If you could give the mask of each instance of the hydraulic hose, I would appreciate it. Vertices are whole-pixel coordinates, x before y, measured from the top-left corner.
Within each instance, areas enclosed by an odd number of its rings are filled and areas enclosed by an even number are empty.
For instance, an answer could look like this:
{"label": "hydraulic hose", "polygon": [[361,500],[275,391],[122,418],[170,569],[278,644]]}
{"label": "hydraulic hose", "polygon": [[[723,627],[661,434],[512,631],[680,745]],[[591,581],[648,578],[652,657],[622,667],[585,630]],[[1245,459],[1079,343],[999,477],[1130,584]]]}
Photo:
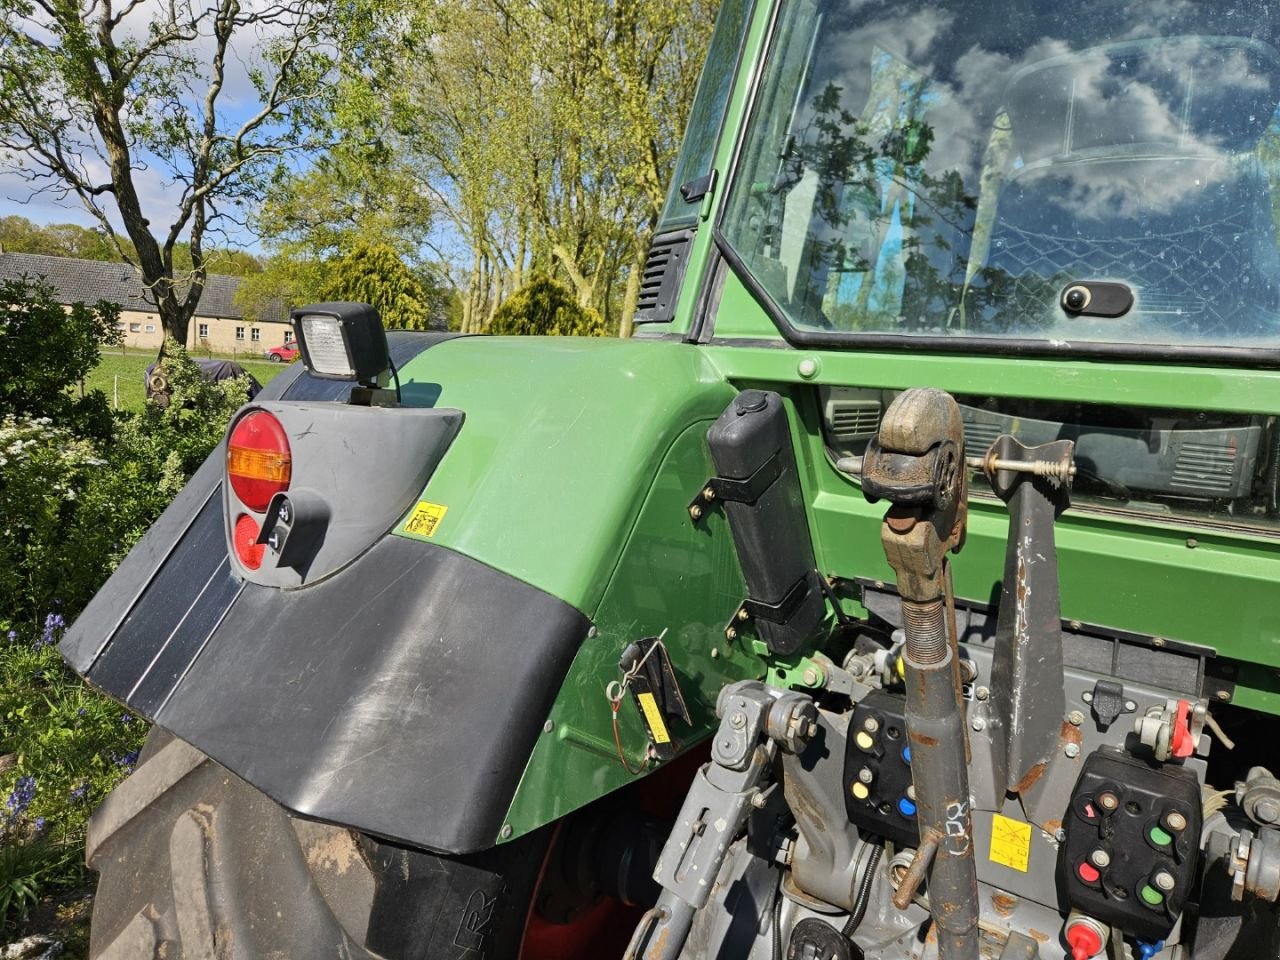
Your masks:
{"label": "hydraulic hose", "polygon": [[863,920],[868,906],[876,869],[883,853],[883,849],[879,844],[872,848],[860,882],[853,909],[841,932],[846,939],[850,939]]}

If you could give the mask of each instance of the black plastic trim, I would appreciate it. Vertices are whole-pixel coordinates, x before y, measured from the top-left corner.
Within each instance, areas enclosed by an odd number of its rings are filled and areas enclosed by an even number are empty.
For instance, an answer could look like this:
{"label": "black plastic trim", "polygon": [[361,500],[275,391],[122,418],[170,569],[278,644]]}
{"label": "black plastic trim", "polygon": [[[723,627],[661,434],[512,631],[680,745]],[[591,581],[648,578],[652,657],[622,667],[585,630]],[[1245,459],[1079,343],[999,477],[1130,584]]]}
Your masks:
{"label": "black plastic trim", "polygon": [[283,591],[247,583],[155,718],[157,723],[203,751],[292,811],[408,844],[449,853],[469,853],[493,846],[538,735],[591,622],[570,604],[466,556],[429,543],[389,535],[341,573],[304,591]]}

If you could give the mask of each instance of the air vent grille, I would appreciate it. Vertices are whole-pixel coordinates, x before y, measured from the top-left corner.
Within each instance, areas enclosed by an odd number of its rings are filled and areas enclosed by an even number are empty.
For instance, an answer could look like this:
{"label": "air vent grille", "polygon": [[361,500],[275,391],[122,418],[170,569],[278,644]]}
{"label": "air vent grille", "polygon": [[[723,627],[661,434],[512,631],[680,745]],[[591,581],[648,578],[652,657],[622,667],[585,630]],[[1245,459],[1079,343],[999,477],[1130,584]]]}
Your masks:
{"label": "air vent grille", "polygon": [[966,422],[964,426],[966,454],[970,456],[980,456],[986,452],[998,436],[1005,432],[1002,424],[979,422]]}
{"label": "air vent grille", "polygon": [[1214,493],[1230,495],[1235,487],[1234,479],[1237,451],[1234,446],[1223,446],[1200,443],[1185,443],[1179,449],[1173,474],[1170,480],[1170,487],[1201,493]]}
{"label": "air vent grille", "polygon": [[642,273],[635,317],[635,323],[664,323],[673,319],[676,305],[687,264],[687,259],[694,231],[686,230],[654,236]]}
{"label": "air vent grille", "polygon": [[860,440],[866,440],[876,435],[880,421],[881,405],[877,400],[832,400],[829,410],[829,427],[832,438],[840,445],[851,445]]}

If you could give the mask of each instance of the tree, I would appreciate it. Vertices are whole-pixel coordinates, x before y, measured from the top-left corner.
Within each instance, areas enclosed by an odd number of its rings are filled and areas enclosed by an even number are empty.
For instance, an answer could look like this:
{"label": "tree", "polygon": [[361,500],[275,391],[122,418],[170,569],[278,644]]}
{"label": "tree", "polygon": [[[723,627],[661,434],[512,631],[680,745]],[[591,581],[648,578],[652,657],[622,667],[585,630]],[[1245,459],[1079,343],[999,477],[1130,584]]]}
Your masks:
{"label": "tree", "polygon": [[610,332],[597,311],[578,303],[572,291],[545,274],[538,273],[532,276],[529,282],[509,297],[496,311],[488,329],[490,334],[569,336],[606,336]]}
{"label": "tree", "polygon": [[[567,283],[577,304],[596,310],[608,326],[628,335],[648,239],[656,223],[718,0],[665,4],[642,0],[553,0],[523,5],[494,0],[357,0],[376,6],[377,56],[367,61],[361,95],[344,100],[342,124],[356,148],[333,155],[330,167],[279,181],[261,220],[284,231],[300,211],[310,218],[305,230],[289,233],[311,252],[292,251],[305,263],[316,264],[332,239],[311,224],[344,224],[351,212],[366,220],[376,210],[410,261],[424,247],[444,266],[461,306],[460,330],[485,331],[501,303],[538,271]],[[399,221],[406,197],[429,205],[431,218],[415,224]],[[450,249],[433,248],[435,220],[449,224],[444,238],[457,241]],[[365,149],[377,151],[384,161],[370,166]]]}
{"label": "tree", "polygon": [[[209,269],[206,242],[262,186],[264,178],[284,161],[322,145],[324,124],[338,90],[336,70],[345,46],[356,35],[351,19],[339,15],[338,0],[280,0],[242,5],[240,0],[169,0],[164,4],[130,0],[0,0],[0,158],[26,176],[33,190],[77,199],[101,226],[122,259],[136,265],[169,337],[183,344]],[[250,58],[246,76],[259,101],[248,109],[231,105],[227,92],[245,58]],[[141,176],[148,168],[160,172],[170,184],[163,201],[144,201]],[[178,250],[185,241],[191,268],[182,276]],[[119,216],[129,243],[114,230],[112,214]]]}
{"label": "tree", "polygon": [[422,330],[445,326],[438,310],[434,310],[432,292],[403,262],[392,247],[384,243],[358,239],[346,253],[328,264],[323,272],[324,280],[318,290],[318,299],[326,301],[352,301],[366,303],[376,307],[385,327]]}

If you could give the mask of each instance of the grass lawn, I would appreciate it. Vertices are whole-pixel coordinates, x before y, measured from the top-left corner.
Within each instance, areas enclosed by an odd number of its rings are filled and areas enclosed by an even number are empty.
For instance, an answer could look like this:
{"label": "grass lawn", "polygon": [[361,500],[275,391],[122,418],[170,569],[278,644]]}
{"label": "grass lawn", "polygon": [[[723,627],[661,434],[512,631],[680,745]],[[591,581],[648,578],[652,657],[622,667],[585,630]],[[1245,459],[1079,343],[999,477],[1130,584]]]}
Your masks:
{"label": "grass lawn", "polygon": [[[85,390],[101,389],[110,403],[116,395],[113,391],[118,390],[119,409],[139,411],[145,401],[145,389],[144,378],[146,367],[155,361],[156,353],[151,350],[127,350],[123,352],[116,347],[102,352],[100,363],[85,380]],[[237,358],[238,362],[263,385],[287,368],[287,364]],[[204,359],[197,354],[196,359]]]}

